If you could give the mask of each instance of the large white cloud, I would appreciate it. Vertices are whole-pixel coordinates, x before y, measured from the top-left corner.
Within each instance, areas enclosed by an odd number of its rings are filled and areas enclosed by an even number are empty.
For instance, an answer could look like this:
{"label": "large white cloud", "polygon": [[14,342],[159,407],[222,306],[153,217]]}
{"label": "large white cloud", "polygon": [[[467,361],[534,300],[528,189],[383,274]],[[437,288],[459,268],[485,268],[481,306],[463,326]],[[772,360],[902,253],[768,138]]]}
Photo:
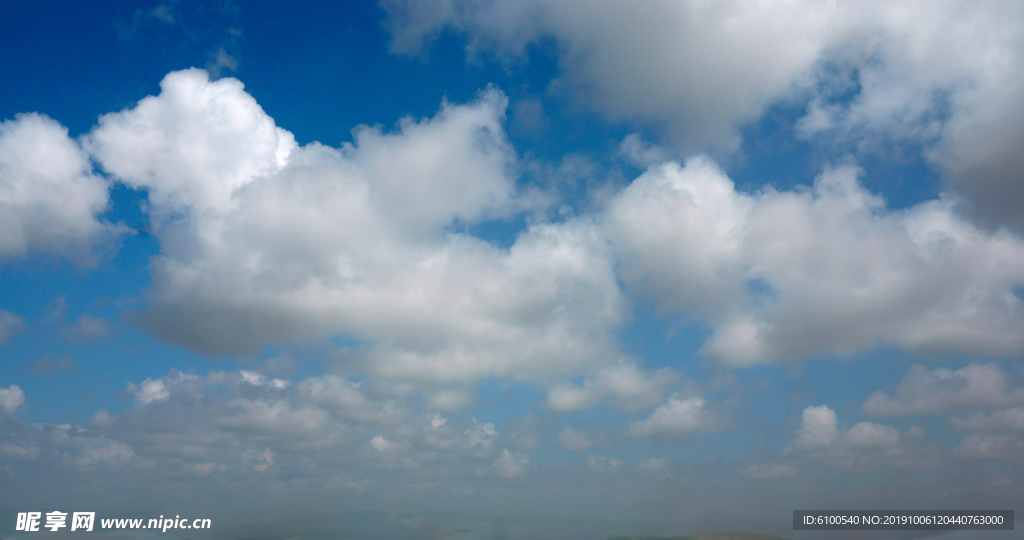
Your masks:
{"label": "large white cloud", "polygon": [[1024,6],[1012,0],[973,2],[964,0],[887,2],[875,1],[841,3],[813,0],[785,2],[693,1],[628,3],[619,2],[503,1],[456,0],[444,2],[385,0],[395,51],[414,52],[446,27],[466,33],[470,52],[526,57],[527,46],[552,37],[557,43],[564,77],[552,87],[581,98],[614,119],[635,118],[656,126],[667,125],[676,143],[688,150],[735,144],[740,125],[760,118],[771,103],[808,103],[808,114],[797,126],[807,137],[825,135],[846,145],[874,152],[892,141],[923,145],[929,161],[942,169],[949,184],[969,196],[977,216],[992,224],[1024,223],[1024,150],[1024,102],[1017,97],[1024,92]]}
{"label": "large white cloud", "polygon": [[617,2],[488,2],[462,1],[435,3],[412,1],[383,2],[389,13],[395,51],[413,52],[443,27],[450,26],[469,33],[472,53],[524,54],[527,44],[551,36],[558,40],[565,77],[560,83],[566,92],[581,97],[614,118],[637,118],[662,125],[667,119],[679,141],[691,150],[707,144],[734,144],[734,126],[758,118],[766,105],[788,90],[813,66],[826,42],[828,24],[835,8],[824,2],[646,2],[638,4]]}
{"label": "large white cloud", "polygon": [[43,115],[32,113],[19,115],[0,124],[0,260],[36,253],[55,254],[85,265],[96,264],[98,248],[109,248],[112,241],[125,232],[126,228],[103,222],[98,218],[107,208],[109,202],[108,181],[93,173],[88,154],[68,134],[68,130],[57,122]]}
{"label": "large white cloud", "polygon": [[155,289],[144,321],[159,335],[208,353],[236,353],[277,341],[342,336],[363,344],[349,355],[369,372],[415,380],[470,381],[489,376],[533,378],[600,365],[616,358],[609,331],[621,322],[623,308],[606,245],[592,221],[582,218],[561,224],[536,224],[523,231],[512,247],[503,249],[451,228],[508,215],[521,208],[512,172],[516,159],[501,126],[507,99],[494,88],[482,92],[476,102],[465,105],[444,104],[434,119],[403,120],[393,134],[365,126],[354,130],[354,142],[335,149],[316,143],[299,148],[290,134],[276,126],[236,79],[209,80],[204,71],[190,70],[167,75],[160,95],[146,98],[133,109],[106,115],[88,138],[88,146],[106,170],[125,182],[149,189],[162,254],[153,265]]}
{"label": "large white cloud", "polygon": [[682,166],[673,161],[652,167],[611,200],[602,226],[622,264],[622,275],[636,292],[651,299],[662,311],[698,317],[710,323],[713,331],[703,351],[729,364],[739,366],[813,356],[824,353],[851,354],[881,345],[896,345],[918,351],[1005,355],[1024,351],[1024,303],[1014,292],[1024,281],[1024,240],[1005,231],[987,233],[953,213],[954,202],[946,197],[899,211],[887,210],[882,198],[865,190],[858,182],[859,170],[849,165],[825,171],[812,188],[781,192],[769,189],[753,194],[739,193],[726,175],[706,158],[694,158]]}

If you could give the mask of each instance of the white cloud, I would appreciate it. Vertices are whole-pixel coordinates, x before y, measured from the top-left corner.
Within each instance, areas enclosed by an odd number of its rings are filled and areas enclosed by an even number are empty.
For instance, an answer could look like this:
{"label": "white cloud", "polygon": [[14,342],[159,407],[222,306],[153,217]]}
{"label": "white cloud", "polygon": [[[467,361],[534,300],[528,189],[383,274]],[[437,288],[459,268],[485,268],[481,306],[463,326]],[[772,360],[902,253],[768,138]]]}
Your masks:
{"label": "white cloud", "polygon": [[1014,385],[1010,376],[995,363],[981,364],[972,362],[962,369],[936,368],[932,370],[921,364],[913,365],[899,384],[894,398],[880,390],[868,397],[861,409],[862,414],[885,416],[933,414],[941,414],[956,410],[985,409],[1005,407],[1024,404],[1024,386]]}
{"label": "white cloud", "polygon": [[137,386],[133,383],[129,382],[126,389],[132,394],[138,402],[144,405],[165,399],[170,395],[165,386],[163,380],[148,378]]}
{"label": "white cloud", "polygon": [[707,431],[714,427],[714,416],[707,408],[707,403],[702,397],[684,397],[674,394],[667,402],[657,407],[647,419],[634,422],[630,425],[629,434],[636,437],[649,436],[665,436],[674,437],[685,436],[696,431]]}
{"label": "white cloud", "polygon": [[786,91],[813,66],[826,42],[826,31],[835,7],[819,2],[756,3],[654,2],[637,5],[618,2],[457,2],[440,9],[435,4],[412,1],[385,2],[394,41],[391,47],[400,52],[416,52],[426,39],[448,25],[469,32],[471,53],[494,51],[504,55],[523,55],[528,43],[550,36],[558,40],[565,77],[559,82],[563,92],[586,101],[615,119],[638,118],[655,123],[669,119],[675,136],[684,147],[733,143],[735,125],[758,118],[763,108]]}
{"label": "white cloud", "polygon": [[19,385],[11,385],[6,388],[0,387],[0,411],[4,414],[13,414],[16,409],[25,403],[25,398],[24,393]]}
{"label": "white cloud", "polygon": [[90,266],[97,262],[97,249],[110,247],[115,239],[128,230],[124,227],[99,221],[99,216],[106,210],[109,201],[108,182],[94,173],[88,156],[68,134],[68,130],[57,122],[43,115],[32,113],[19,115],[0,124],[0,260],[32,253],[42,253],[63,256],[79,264]]}
{"label": "white cloud", "polygon": [[530,226],[508,250],[447,229],[454,225],[502,217],[520,208],[511,171],[516,159],[500,125],[507,98],[492,88],[468,105],[444,104],[435,118],[402,121],[397,132],[385,134],[380,128],[360,127],[354,131],[354,142],[335,149],[315,143],[299,148],[290,133],[278,128],[234,78],[210,82],[204,71],[190,70],[167,75],[160,95],[143,99],[136,108],[104,116],[88,138],[89,146],[105,169],[130,185],[148,188],[163,255],[154,260],[154,288],[149,309],[142,318],[160,336],[210,354],[252,351],[267,343],[344,336],[364,344],[347,357],[374,374],[417,381],[460,382],[495,376],[530,379],[611,362],[615,355],[611,330],[621,322],[623,307],[605,243],[590,219]]}
{"label": "white cloud", "polygon": [[769,189],[751,196],[736,191],[731,181],[706,158],[693,158],[682,167],[672,162],[652,167],[611,200],[603,227],[623,265],[623,275],[630,287],[654,301],[664,311],[698,316],[712,324],[713,332],[702,351],[730,365],[740,366],[834,353],[848,355],[882,345],[895,345],[918,351],[1003,355],[1024,351],[1024,302],[1013,292],[1024,280],[1024,241],[1005,231],[986,233],[955,215],[950,198],[926,202],[902,211],[887,211],[881,198],[860,186],[856,167],[827,170],[815,182],[813,190],[776,191]]}
{"label": "white cloud", "polygon": [[581,385],[575,385],[568,382],[557,383],[548,389],[546,404],[552,410],[562,412],[570,412],[590,409],[598,405],[608,396],[613,396],[613,405],[621,409],[634,412],[645,409],[661,401],[665,389],[679,379],[679,375],[671,369],[663,368],[653,372],[644,372],[632,361],[621,360],[616,364],[599,370],[584,377]]}
{"label": "white cloud", "polygon": [[[793,442],[785,451],[784,456],[795,453],[805,455],[828,464],[846,467],[896,466],[905,467],[921,467],[936,466],[939,461],[935,449],[927,444],[926,437],[922,428],[913,425],[904,432],[892,426],[868,422],[860,422],[848,428],[839,426],[836,412],[827,406],[809,406],[803,410],[800,424]],[[754,474],[754,470],[747,470],[748,474]],[[771,472],[767,469],[759,472],[766,473]]]}
{"label": "white cloud", "polygon": [[812,0],[787,2],[653,2],[636,5],[619,2],[567,2],[544,0],[507,2],[467,1],[436,3],[413,0],[385,1],[395,52],[415,52],[447,26],[467,33],[470,55],[493,52],[501,56],[526,58],[528,45],[552,37],[557,43],[563,75],[551,89],[585,102],[613,119],[636,119],[655,126],[668,125],[669,137],[684,151],[737,146],[739,126],[761,118],[771,104],[808,103],[808,114],[798,125],[800,131],[870,151],[885,147],[892,141],[922,144],[926,158],[944,171],[947,184],[970,197],[977,217],[992,224],[1024,224],[1024,186],[1018,181],[1024,170],[1024,103],[1018,97],[1024,90],[1024,7],[1012,0],[977,3],[969,0],[835,3]]}
{"label": "white cloud", "polygon": [[13,336],[21,330],[25,319],[7,310],[0,309],[0,345],[5,344]]}
{"label": "white cloud", "polygon": [[494,462],[492,466],[495,472],[501,477],[507,479],[515,478],[525,474],[530,461],[526,454],[518,452],[511,452],[507,449],[503,449],[500,455]]}
{"label": "white cloud", "polygon": [[591,469],[602,472],[607,472],[619,469],[624,463],[620,460],[598,455],[592,455],[587,458],[587,464]]}
{"label": "white cloud", "polygon": [[475,451],[482,455],[488,454],[493,444],[497,439],[499,434],[495,429],[494,424],[489,422],[480,422],[475,418],[471,418],[471,426],[464,431],[464,439],[466,447],[471,450]]}
{"label": "white cloud", "polygon": [[593,445],[590,441],[585,432],[567,426],[558,433],[559,442],[563,447],[576,452],[580,452],[585,450]]}

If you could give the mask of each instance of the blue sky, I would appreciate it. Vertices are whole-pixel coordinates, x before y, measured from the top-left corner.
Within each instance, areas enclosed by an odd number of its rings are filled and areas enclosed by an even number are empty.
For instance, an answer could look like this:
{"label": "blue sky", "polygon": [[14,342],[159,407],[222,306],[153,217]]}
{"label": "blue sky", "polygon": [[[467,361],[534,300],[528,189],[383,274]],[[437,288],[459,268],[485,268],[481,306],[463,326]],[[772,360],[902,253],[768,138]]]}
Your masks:
{"label": "blue sky", "polygon": [[16,512],[93,509],[106,518],[174,514],[212,518],[210,537],[606,538],[609,534],[675,534],[730,530],[808,539],[790,528],[792,509],[1024,509],[1024,99],[1024,11],[1017,2],[794,3],[614,2],[2,2],[0,7],[0,465],[3,538],[13,534]]}

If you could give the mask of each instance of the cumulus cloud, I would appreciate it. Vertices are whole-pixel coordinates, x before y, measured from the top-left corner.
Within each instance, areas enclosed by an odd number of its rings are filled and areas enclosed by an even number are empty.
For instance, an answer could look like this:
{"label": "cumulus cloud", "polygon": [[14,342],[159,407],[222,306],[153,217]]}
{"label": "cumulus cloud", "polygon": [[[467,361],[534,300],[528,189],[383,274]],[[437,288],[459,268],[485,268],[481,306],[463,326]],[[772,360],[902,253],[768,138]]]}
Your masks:
{"label": "cumulus cloud", "polygon": [[24,322],[24,318],[15,314],[10,311],[0,309],[0,345],[5,344],[13,336],[21,330]]}
{"label": "cumulus cloud", "polygon": [[684,398],[678,394],[670,397],[668,401],[657,407],[647,419],[634,422],[629,426],[629,434],[636,437],[651,436],[661,436],[676,437],[685,436],[697,431],[707,431],[713,429],[715,424],[714,414],[708,409],[706,400],[698,396]]}
{"label": "cumulus cloud", "polygon": [[468,105],[444,104],[434,119],[404,119],[393,134],[374,126],[356,128],[353,142],[336,149],[315,143],[299,148],[291,134],[276,126],[236,79],[209,80],[204,71],[190,70],[167,75],[160,95],[145,98],[133,109],[104,116],[86,141],[105,170],[132,186],[147,188],[163,255],[154,260],[154,292],[142,320],[159,335],[207,353],[252,351],[267,343],[342,335],[365,345],[352,350],[350,359],[376,374],[422,381],[474,381],[487,376],[535,378],[612,361],[610,330],[620,323],[623,308],[606,247],[591,219],[531,226],[506,250],[448,228],[506,216],[520,205],[511,171],[516,158],[500,126],[507,99],[492,88]]}
{"label": "cumulus cloud", "polygon": [[494,51],[502,55],[523,55],[529,43],[551,36],[559,42],[565,77],[559,83],[565,94],[578,96],[613,118],[635,118],[660,123],[669,118],[678,141],[686,148],[707,144],[731,145],[734,141],[733,126],[757,118],[765,106],[789,89],[797,79],[812,67],[826,42],[827,23],[834,8],[826,4],[807,2],[749,4],[743,3],[659,2],[636,5],[614,2],[581,3],[540,1],[514,2],[450,2],[440,6],[418,1],[385,1],[396,52],[413,52],[445,26],[468,32],[472,54]]}
{"label": "cumulus cloud", "polygon": [[565,382],[557,383],[548,389],[546,404],[552,410],[562,412],[570,412],[590,409],[598,405],[607,397],[613,397],[612,404],[618,408],[633,412],[645,409],[661,401],[665,388],[678,381],[680,377],[674,370],[664,368],[651,372],[642,371],[634,362],[621,361],[616,364],[599,370],[584,377],[580,385]]}
{"label": "cumulus cloud", "polygon": [[4,414],[13,414],[16,409],[25,403],[25,398],[24,393],[19,385],[12,385],[6,388],[0,387],[0,411]]}
{"label": "cumulus cloud", "polygon": [[848,428],[839,426],[836,412],[827,406],[809,406],[803,410],[800,424],[793,442],[784,453],[803,454],[828,464],[845,467],[888,466],[914,467],[935,466],[938,462],[938,457],[933,447],[927,445],[924,429],[914,426],[903,432],[892,426],[868,422],[860,422]]}
{"label": "cumulus cloud", "polygon": [[998,408],[1024,404],[1024,385],[1014,384],[1012,377],[1001,369],[997,363],[981,364],[972,362],[967,366],[958,370],[943,368],[929,369],[921,364],[913,365],[899,384],[894,398],[880,390],[868,397],[861,409],[862,414],[882,416],[941,414],[957,410],[986,409]]}
{"label": "cumulus cloud", "polygon": [[68,129],[43,114],[20,114],[0,124],[0,260],[36,253],[51,254],[65,257],[79,264],[90,266],[97,262],[100,248],[109,248],[116,239],[127,231],[125,227],[102,222],[99,217],[109,204],[108,181],[93,173],[88,154],[68,134]]}
{"label": "cumulus cloud", "polygon": [[847,355],[882,345],[895,345],[918,351],[1005,355],[1024,351],[1024,302],[1014,292],[1024,281],[1024,241],[1008,232],[985,232],[956,215],[952,199],[931,200],[902,211],[886,210],[883,199],[860,186],[858,169],[848,166],[828,170],[816,179],[813,189],[781,192],[770,189],[752,195],[737,192],[732,182],[708,158],[698,157],[681,165],[671,162],[652,167],[611,200],[602,226],[622,264],[622,274],[634,291],[654,301],[663,312],[698,316],[711,324],[713,331],[702,351],[730,365],[743,366],[830,353]]}
{"label": "cumulus cloud", "polygon": [[523,453],[515,452],[511,452],[507,449],[503,449],[501,453],[492,466],[496,474],[502,478],[509,479],[515,478],[525,474],[529,463],[529,458]]}
{"label": "cumulus cloud", "polygon": [[437,4],[415,0],[385,1],[395,52],[414,53],[446,27],[466,33],[470,55],[493,53],[509,58],[526,58],[527,45],[552,38],[557,42],[563,77],[551,88],[582,100],[614,119],[635,119],[655,125],[667,125],[676,146],[685,150],[736,146],[739,125],[759,119],[773,103],[807,103],[808,114],[797,126],[806,136],[827,137],[871,152],[893,141],[924,146],[926,158],[943,171],[948,185],[968,196],[977,217],[991,224],[1024,224],[1023,146],[1024,106],[1018,97],[1024,90],[1024,11],[1019,2],[928,1],[831,3],[811,0],[792,2],[651,2],[639,6],[617,2],[582,3],[541,0],[518,2],[454,1]]}

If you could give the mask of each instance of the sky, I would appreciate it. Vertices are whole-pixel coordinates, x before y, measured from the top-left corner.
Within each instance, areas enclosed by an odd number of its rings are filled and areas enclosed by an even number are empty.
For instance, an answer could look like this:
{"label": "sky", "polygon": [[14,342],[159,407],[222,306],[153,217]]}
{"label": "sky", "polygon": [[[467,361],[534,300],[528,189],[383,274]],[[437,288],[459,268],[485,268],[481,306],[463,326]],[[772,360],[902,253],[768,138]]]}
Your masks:
{"label": "sky", "polygon": [[1012,538],[1013,532],[805,532],[792,530],[792,511],[802,509],[1024,510],[1024,5],[1016,1],[740,1],[384,0],[380,2],[1,2],[0,22],[0,538],[19,538],[17,512],[95,511],[98,518],[179,516],[212,519],[210,531],[106,531],[109,538],[316,539],[326,538],[577,539],[738,531],[791,538]]}

